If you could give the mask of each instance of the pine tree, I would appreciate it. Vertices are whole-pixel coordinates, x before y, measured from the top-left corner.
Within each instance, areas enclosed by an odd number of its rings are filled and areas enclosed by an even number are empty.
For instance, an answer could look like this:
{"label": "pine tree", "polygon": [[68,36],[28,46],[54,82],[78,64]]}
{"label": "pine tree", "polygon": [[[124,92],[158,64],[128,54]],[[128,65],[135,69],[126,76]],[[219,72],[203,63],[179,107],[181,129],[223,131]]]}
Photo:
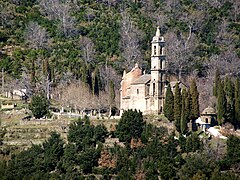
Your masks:
{"label": "pine tree", "polygon": [[141,112],[136,110],[127,110],[126,112],[125,110],[116,128],[116,134],[120,141],[126,142],[130,142],[132,138],[139,139],[137,138],[141,138],[145,123],[143,120],[143,117]]}
{"label": "pine tree", "polygon": [[199,109],[199,94],[197,88],[196,82],[193,78],[193,80],[191,80],[190,88],[191,100],[191,118],[194,120],[198,118],[200,114]]}
{"label": "pine tree", "polygon": [[174,119],[174,98],[171,88],[170,83],[167,88],[166,95],[166,97],[164,106],[163,110],[165,117],[167,117],[170,122],[171,120],[171,123]]}
{"label": "pine tree", "polygon": [[38,119],[41,118],[49,113],[49,103],[47,98],[42,94],[38,95],[35,95],[33,96],[31,101],[29,105],[29,108],[32,112],[34,117]]}
{"label": "pine tree", "polygon": [[180,132],[180,126],[181,122],[180,124],[181,118],[181,94],[180,90],[179,85],[177,82],[175,86],[174,101],[174,115],[175,125],[178,132]]}
{"label": "pine tree", "polygon": [[187,104],[186,100],[188,95],[186,89],[183,89],[182,94],[182,103],[181,118],[181,122],[180,126],[181,132],[182,134],[186,134],[187,130],[188,115],[187,112],[188,114],[187,110],[188,112],[187,108]]}
{"label": "pine tree", "polygon": [[223,86],[222,82],[219,82],[218,86],[218,90],[217,92],[218,96],[217,101],[217,110],[218,114],[217,112],[218,123],[221,125],[224,121],[224,119],[226,115],[226,106],[227,102]]}
{"label": "pine tree", "polygon": [[235,103],[235,118],[234,116],[235,121],[235,125],[236,127],[240,127],[240,84],[239,79],[237,79],[235,85],[234,99]]}
{"label": "pine tree", "polygon": [[215,73],[215,76],[213,90],[213,95],[217,97],[218,85],[221,80],[220,79],[220,73],[218,68]]}

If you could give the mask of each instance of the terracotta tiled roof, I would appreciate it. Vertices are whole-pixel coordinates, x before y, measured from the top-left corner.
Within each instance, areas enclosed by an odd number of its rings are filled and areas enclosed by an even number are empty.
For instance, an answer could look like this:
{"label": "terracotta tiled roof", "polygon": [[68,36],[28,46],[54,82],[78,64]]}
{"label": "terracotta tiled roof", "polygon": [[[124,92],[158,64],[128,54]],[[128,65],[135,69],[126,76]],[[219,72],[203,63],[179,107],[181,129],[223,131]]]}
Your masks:
{"label": "terracotta tiled roof", "polygon": [[138,79],[131,83],[132,84],[144,84],[148,83],[151,79],[151,75],[149,74],[145,74],[141,76],[138,78]]}
{"label": "terracotta tiled roof", "polygon": [[209,106],[203,110],[202,114],[216,114],[216,113],[215,109]]}

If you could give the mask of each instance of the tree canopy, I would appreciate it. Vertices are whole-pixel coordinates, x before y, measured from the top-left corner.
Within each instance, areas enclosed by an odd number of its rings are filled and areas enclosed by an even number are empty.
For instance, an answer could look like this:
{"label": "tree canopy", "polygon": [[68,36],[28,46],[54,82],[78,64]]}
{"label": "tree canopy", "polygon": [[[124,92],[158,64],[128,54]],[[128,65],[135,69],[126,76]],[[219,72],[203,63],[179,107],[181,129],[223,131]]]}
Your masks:
{"label": "tree canopy", "polygon": [[49,102],[46,97],[42,94],[37,95],[39,94],[33,96],[29,105],[29,108],[32,112],[34,117],[38,119],[43,117],[48,114],[49,110]]}
{"label": "tree canopy", "polygon": [[118,124],[116,128],[116,134],[120,141],[126,142],[130,142],[132,138],[141,138],[141,134],[142,134],[145,123],[143,120],[143,118],[142,113],[137,111],[138,110],[126,110],[128,111],[124,111]]}
{"label": "tree canopy", "polygon": [[172,92],[170,84],[169,83],[167,89],[166,94],[165,101],[163,110],[164,114],[168,119],[168,120],[172,122],[173,120],[174,122],[174,99],[173,92]]}

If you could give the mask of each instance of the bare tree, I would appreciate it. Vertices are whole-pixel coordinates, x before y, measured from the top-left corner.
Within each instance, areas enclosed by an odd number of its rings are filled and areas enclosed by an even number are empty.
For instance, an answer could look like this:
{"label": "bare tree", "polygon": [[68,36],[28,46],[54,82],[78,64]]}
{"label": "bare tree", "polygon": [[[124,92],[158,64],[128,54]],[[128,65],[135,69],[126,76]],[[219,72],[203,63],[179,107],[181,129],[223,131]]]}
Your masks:
{"label": "bare tree", "polygon": [[239,18],[240,10],[240,2],[235,0],[231,0],[231,1],[233,5],[233,11],[232,11],[234,15],[234,19],[236,23],[239,19],[237,18]]}
{"label": "bare tree", "polygon": [[74,17],[70,15],[71,11],[70,2],[67,2],[63,3],[59,0],[40,0],[40,5],[42,12],[43,13],[50,19],[55,20],[59,20],[60,24],[60,28],[65,36],[69,36],[73,34],[75,31],[74,23],[75,21]]}
{"label": "bare tree", "polygon": [[180,5],[180,1],[178,0],[169,0],[167,1],[166,2],[166,7],[169,12],[172,12],[176,10],[174,9],[177,9]]}
{"label": "bare tree", "polygon": [[154,4],[153,0],[143,0],[145,1],[141,1],[141,3],[143,6],[144,10],[148,12],[149,13],[150,13],[154,10],[155,10]]}
{"label": "bare tree", "polygon": [[197,44],[195,35],[190,32],[189,33],[187,37],[180,33],[178,37],[174,32],[170,32],[165,36],[167,40],[166,43],[166,47],[168,54],[169,71],[178,75],[178,78],[180,81],[183,73],[187,73],[187,68],[188,70],[192,67],[193,63],[192,57],[193,55],[192,53],[196,47]]}
{"label": "bare tree", "polygon": [[240,60],[237,54],[232,46],[229,46],[226,50],[221,52],[219,55],[215,55],[211,56],[209,61],[205,63],[207,64],[206,65],[209,69],[208,68],[208,73],[211,73],[216,71],[216,69],[220,69],[219,70],[222,75],[231,75],[238,76],[240,73]]}
{"label": "bare tree", "polygon": [[62,92],[60,96],[61,96],[60,101],[61,105],[66,107],[70,107],[76,110],[78,109],[82,111],[86,110],[87,109],[94,109],[97,103],[97,99],[96,96],[93,95],[90,89],[87,84],[84,83],[80,81],[78,82],[73,82],[67,86],[62,88]]}
{"label": "bare tree", "polygon": [[[105,66],[100,66],[99,70],[101,82],[102,82],[104,89],[101,93],[104,97],[106,99],[102,102],[106,103],[104,107],[108,107],[109,111],[109,115],[111,115],[111,109],[113,106],[119,108],[119,103],[120,103],[119,99],[119,95],[120,95],[118,90],[120,89],[120,84],[121,78],[112,67],[109,66],[108,67],[106,63]],[[110,82],[112,82],[114,86],[114,93],[110,86]],[[113,92],[115,96],[113,100],[112,98]]]}
{"label": "bare tree", "polygon": [[95,53],[94,44],[91,40],[91,39],[87,37],[83,37],[83,35],[80,39],[80,46],[83,52],[83,58],[85,62],[86,66],[89,63],[94,63],[95,59],[96,61],[95,57]]}
{"label": "bare tree", "polygon": [[3,28],[9,27],[13,26],[15,21],[13,20],[15,19],[16,9],[14,5],[13,4],[5,3],[2,1],[0,3],[0,23]]}
{"label": "bare tree", "polygon": [[157,25],[160,27],[164,27],[167,22],[168,24],[169,20],[166,15],[164,15],[159,9],[158,12],[156,16],[154,15],[156,17]]}
{"label": "bare tree", "polygon": [[46,48],[48,45],[49,41],[49,37],[47,32],[45,28],[41,27],[37,22],[32,22],[32,21],[27,25],[25,33],[25,40],[29,47],[35,49]]}
{"label": "bare tree", "polygon": [[121,37],[120,44],[120,48],[122,53],[123,59],[124,57],[123,65],[125,69],[130,70],[136,62],[137,63],[141,65],[143,60],[142,58],[142,54],[140,50],[140,43],[142,35],[142,33],[137,27],[131,19],[129,15],[126,11],[123,11],[121,14],[122,18],[120,32]]}
{"label": "bare tree", "polygon": [[220,8],[226,1],[227,0],[207,0],[207,1],[212,7],[216,8]]}
{"label": "bare tree", "polygon": [[102,85],[106,91],[105,87],[109,87],[109,84],[111,80],[114,83],[115,87],[115,89],[119,89],[120,87],[121,78],[117,73],[112,67],[107,65],[108,64],[102,65],[99,68],[100,78]]}
{"label": "bare tree", "polygon": [[198,78],[196,79],[199,95],[199,99],[200,111],[202,111],[208,106],[215,107],[216,105],[216,97],[213,96],[213,88],[214,76],[213,76],[209,74],[208,73],[207,77],[202,78]]}

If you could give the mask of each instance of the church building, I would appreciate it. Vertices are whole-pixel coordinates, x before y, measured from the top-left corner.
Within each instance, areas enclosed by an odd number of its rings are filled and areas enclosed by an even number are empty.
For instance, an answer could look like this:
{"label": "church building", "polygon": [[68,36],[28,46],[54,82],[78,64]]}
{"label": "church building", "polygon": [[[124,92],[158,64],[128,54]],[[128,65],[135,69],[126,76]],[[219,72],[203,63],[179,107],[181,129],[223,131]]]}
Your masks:
{"label": "church building", "polygon": [[158,27],[156,33],[152,40],[151,45],[151,74],[146,74],[142,73],[142,69],[136,64],[134,68],[129,72],[124,71],[121,83],[120,96],[120,109],[121,115],[124,110],[131,109],[135,109],[139,110],[145,114],[158,114],[162,113],[165,98],[165,94],[168,83],[166,75],[166,66],[165,45],[165,41],[163,37],[160,33],[160,29]]}

